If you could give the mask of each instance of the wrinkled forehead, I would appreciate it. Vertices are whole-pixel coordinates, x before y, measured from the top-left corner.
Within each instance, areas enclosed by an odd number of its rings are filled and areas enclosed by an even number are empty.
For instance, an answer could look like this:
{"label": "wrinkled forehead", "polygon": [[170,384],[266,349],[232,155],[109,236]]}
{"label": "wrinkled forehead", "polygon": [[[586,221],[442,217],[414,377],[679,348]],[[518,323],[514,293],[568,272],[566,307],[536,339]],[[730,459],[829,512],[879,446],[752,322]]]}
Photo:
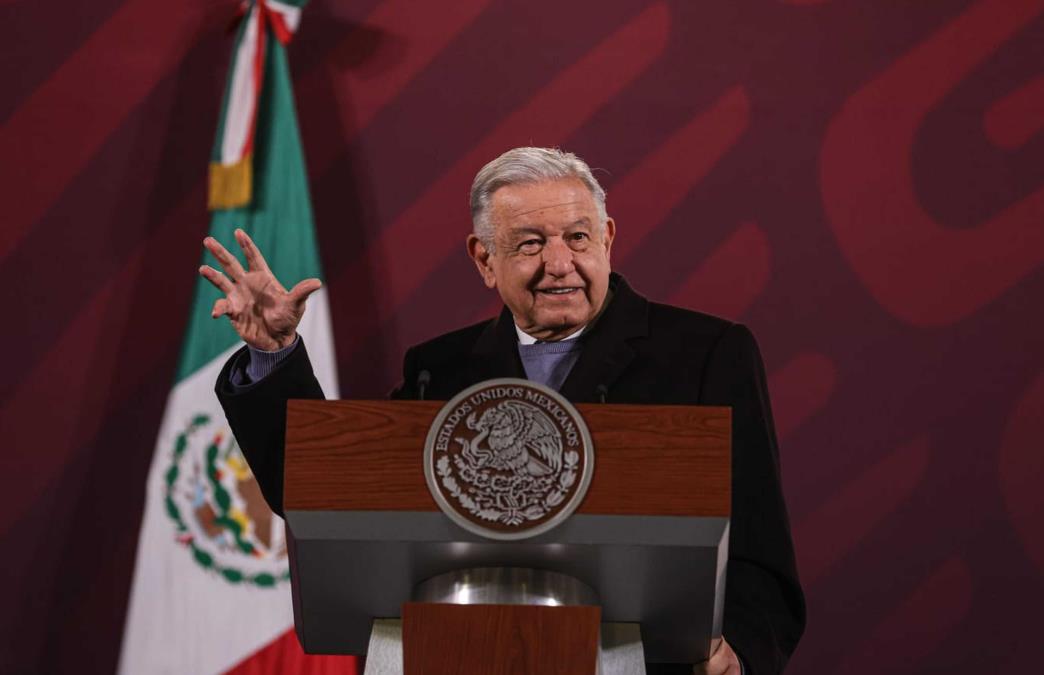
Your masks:
{"label": "wrinkled forehead", "polygon": [[593,226],[598,222],[598,210],[594,198],[584,183],[578,179],[569,179],[532,183],[522,183],[503,186],[492,194],[490,214],[498,228],[553,226],[561,227],[577,224]]}

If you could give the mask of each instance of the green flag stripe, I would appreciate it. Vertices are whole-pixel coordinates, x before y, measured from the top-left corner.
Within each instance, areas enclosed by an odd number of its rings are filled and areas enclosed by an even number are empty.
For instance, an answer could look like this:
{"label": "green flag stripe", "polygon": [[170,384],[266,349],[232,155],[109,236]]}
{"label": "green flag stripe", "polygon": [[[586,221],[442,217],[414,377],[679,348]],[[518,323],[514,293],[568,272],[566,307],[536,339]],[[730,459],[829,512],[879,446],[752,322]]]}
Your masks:
{"label": "green flag stripe", "polygon": [[[232,234],[236,228],[242,228],[254,239],[278,279],[289,288],[305,277],[321,277],[321,267],[315,235],[305,164],[299,136],[288,64],[284,47],[270,35],[266,45],[266,61],[265,76],[259,105],[254,160],[254,200],[249,207],[213,211],[209,233],[242,258]],[[202,278],[197,280],[193,304],[177,373],[178,383],[239,341],[227,319],[210,319],[212,305],[222,294]],[[204,262],[216,266],[209,253],[204,252]]]}

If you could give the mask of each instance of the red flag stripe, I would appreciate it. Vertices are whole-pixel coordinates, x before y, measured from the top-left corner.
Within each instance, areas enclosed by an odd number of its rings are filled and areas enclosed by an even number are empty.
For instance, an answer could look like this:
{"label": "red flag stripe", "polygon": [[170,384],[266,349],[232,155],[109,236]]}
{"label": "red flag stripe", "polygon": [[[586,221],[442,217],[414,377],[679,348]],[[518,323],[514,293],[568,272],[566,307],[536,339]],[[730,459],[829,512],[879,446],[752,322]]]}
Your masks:
{"label": "red flag stripe", "polygon": [[355,656],[325,655],[311,655],[304,653],[295,632],[292,628],[226,672],[226,675],[269,675],[276,673],[283,675],[355,675],[360,669],[361,659]]}

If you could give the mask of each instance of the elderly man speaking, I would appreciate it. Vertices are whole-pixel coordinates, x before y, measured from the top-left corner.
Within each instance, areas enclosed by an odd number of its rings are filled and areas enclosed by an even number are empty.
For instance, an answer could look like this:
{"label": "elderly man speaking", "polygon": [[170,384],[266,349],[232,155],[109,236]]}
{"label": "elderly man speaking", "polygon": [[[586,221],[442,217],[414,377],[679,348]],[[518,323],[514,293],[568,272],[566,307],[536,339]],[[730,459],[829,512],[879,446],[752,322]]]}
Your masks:
{"label": "elderly man speaking", "polygon": [[[779,457],[760,354],[751,332],[741,324],[647,300],[610,269],[610,254],[617,227],[606,211],[606,194],[582,159],[554,148],[515,148],[490,162],[477,173],[471,192],[473,231],[467,238],[467,250],[487,287],[498,290],[505,306],[498,317],[435,338],[405,352],[403,381],[392,397],[448,399],[472,384],[496,377],[524,377],[548,385],[576,403],[603,400],[619,403],[724,405],[733,407],[733,489],[723,639],[710,660],[694,667],[700,673],[761,675],[781,672],[803,632],[805,614],[779,476]],[[249,267],[245,268],[215,239],[203,241],[225,272],[204,265],[199,272],[226,295],[213,305],[213,317],[227,316],[247,346],[232,356],[220,374],[216,389],[230,424],[272,508],[281,514],[283,449],[287,398],[323,398],[297,327],[309,295],[321,286],[317,278],[301,281],[287,291],[272,274],[260,252],[242,229],[235,234]],[[691,668],[650,665],[649,672],[688,672]]]}

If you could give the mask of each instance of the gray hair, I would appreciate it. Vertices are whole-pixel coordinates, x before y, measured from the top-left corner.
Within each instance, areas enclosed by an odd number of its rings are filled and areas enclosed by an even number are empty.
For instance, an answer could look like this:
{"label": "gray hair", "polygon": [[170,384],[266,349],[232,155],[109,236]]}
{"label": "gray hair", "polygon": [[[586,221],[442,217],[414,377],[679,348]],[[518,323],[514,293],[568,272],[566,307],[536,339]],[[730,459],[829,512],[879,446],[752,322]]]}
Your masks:
{"label": "gray hair", "polygon": [[494,253],[494,225],[489,218],[489,207],[494,193],[499,189],[508,185],[534,183],[572,178],[580,179],[591,193],[597,207],[600,227],[603,232],[607,218],[605,191],[594,177],[588,164],[574,154],[556,148],[520,147],[508,151],[485,165],[477,174],[473,182],[470,195],[470,206],[474,233],[490,253]]}

